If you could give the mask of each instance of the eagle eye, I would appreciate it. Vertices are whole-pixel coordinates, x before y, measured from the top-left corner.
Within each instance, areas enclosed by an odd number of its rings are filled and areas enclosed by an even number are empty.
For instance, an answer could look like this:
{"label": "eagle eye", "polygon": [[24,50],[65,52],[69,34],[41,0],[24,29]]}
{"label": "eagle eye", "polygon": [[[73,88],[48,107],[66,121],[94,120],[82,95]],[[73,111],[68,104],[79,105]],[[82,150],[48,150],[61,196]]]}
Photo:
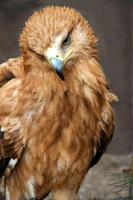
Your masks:
{"label": "eagle eye", "polygon": [[63,40],[62,45],[64,47],[66,47],[70,45],[71,43],[71,38],[69,34],[68,34],[66,38]]}

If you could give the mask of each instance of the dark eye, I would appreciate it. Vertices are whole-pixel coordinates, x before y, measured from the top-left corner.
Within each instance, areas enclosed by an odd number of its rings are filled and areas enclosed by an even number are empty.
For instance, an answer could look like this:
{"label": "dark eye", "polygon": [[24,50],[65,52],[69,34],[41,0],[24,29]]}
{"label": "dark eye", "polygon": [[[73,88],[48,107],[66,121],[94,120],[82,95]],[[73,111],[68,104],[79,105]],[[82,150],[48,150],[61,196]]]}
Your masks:
{"label": "dark eye", "polygon": [[62,43],[63,47],[66,47],[71,44],[71,39],[70,35],[67,35],[67,36]]}

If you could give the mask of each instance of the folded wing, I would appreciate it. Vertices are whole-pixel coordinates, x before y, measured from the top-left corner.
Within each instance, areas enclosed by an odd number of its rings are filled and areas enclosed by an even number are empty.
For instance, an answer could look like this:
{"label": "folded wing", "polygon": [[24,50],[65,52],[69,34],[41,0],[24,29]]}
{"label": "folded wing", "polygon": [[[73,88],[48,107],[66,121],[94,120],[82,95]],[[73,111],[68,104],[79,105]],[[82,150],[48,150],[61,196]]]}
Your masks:
{"label": "folded wing", "polygon": [[10,59],[6,62],[0,65],[0,177],[2,176],[11,158],[12,159],[19,159],[24,149],[25,144],[24,143],[23,139],[23,135],[21,123],[21,118],[17,112],[15,114],[15,110],[17,110],[17,97],[18,93],[21,83],[21,78],[24,74],[23,69],[23,61],[21,57],[17,57],[19,58]]}

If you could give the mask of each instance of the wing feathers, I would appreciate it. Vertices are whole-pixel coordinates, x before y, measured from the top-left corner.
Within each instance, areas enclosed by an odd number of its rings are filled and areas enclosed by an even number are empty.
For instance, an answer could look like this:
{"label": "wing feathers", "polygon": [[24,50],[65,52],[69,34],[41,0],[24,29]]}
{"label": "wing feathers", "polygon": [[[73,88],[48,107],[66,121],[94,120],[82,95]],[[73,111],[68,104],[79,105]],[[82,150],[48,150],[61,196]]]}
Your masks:
{"label": "wing feathers", "polygon": [[[102,110],[101,114],[101,118],[98,124],[97,137],[95,141],[94,156],[90,165],[91,167],[95,165],[99,160],[105,151],[108,145],[112,138],[114,130],[114,118],[112,109],[109,102],[111,100],[107,99],[105,103]],[[114,95],[115,100],[116,100],[116,96]],[[112,94],[110,93],[108,92],[108,94]]]}
{"label": "wing feathers", "polygon": [[13,58],[8,60],[7,62],[0,64],[0,87],[7,83],[10,80],[16,77],[21,77],[23,74],[24,73],[22,61],[23,61],[21,57],[16,57],[18,58]]}
{"label": "wing feathers", "polygon": [[[0,112],[0,176],[2,175],[9,162],[10,158],[19,158],[23,151],[24,147],[23,140],[23,136],[21,132],[20,134],[20,126],[19,122],[20,122],[18,118],[13,118],[10,116],[13,108],[14,110],[16,106],[15,100],[13,94],[14,90],[18,87],[18,85],[17,81],[14,82],[8,86],[8,84],[5,88],[5,84],[11,80],[13,79],[22,77],[24,73],[23,68],[23,61],[21,57],[17,57],[19,58],[10,59],[6,62],[0,65],[0,95],[1,99]],[[14,102],[14,107],[13,105]],[[14,122],[15,119],[15,124]]]}
{"label": "wing feathers", "polygon": [[0,158],[0,178],[1,178],[6,169],[6,167],[7,167],[10,160],[10,158],[4,159],[6,158],[2,158],[1,160]]}

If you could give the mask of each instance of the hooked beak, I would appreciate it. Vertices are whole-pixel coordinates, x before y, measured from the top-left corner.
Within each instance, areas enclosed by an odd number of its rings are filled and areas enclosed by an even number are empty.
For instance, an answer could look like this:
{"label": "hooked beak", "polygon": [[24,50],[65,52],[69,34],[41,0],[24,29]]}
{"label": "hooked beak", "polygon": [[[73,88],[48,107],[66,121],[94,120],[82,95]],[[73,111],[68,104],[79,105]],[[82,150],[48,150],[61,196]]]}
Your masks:
{"label": "hooked beak", "polygon": [[50,61],[52,66],[61,79],[64,80],[64,76],[62,72],[63,67],[64,65],[64,61],[62,60],[57,59],[59,58],[51,58]]}
{"label": "hooked beak", "polygon": [[70,47],[65,54],[66,55],[62,55],[58,50],[59,49],[49,48],[47,52],[46,53],[46,54],[48,61],[51,65],[55,71],[62,80],[64,80],[63,69],[63,68],[65,64],[68,60],[72,52],[72,50]]}

